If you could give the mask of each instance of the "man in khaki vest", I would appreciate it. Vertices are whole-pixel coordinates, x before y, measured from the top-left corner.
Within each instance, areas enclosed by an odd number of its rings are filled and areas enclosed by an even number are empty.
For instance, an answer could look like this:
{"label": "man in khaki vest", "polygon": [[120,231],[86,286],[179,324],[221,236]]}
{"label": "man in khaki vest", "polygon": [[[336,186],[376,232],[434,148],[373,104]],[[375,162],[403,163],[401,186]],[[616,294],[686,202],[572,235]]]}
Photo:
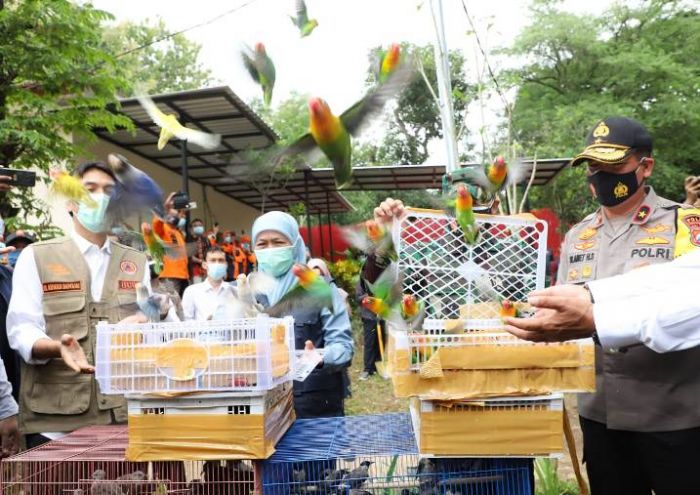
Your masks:
{"label": "man in khaki vest", "polygon": [[[596,345],[596,393],[579,395],[579,412],[584,441],[584,456],[593,495],[609,494],[670,495],[700,493],[700,477],[693,471],[700,461],[700,348],[659,354],[644,346],[635,346],[620,350],[603,348]],[[565,237],[558,274],[558,284],[580,284],[624,273],[644,266],[668,262],[700,245],[695,233],[700,229],[700,210],[683,206],[658,196],[645,182],[651,176],[654,165],[651,136],[639,122],[624,117],[609,117],[597,123],[589,134],[586,149],[573,160],[572,165],[586,163],[589,188],[601,207],[572,228]]]}
{"label": "man in khaki vest", "polygon": [[105,213],[116,179],[111,169],[103,163],[91,162],[80,166],[75,173],[82,181],[94,201],[93,205],[69,203],[69,210],[75,229],[71,236],[35,243],[24,249],[17,262],[13,277],[13,291],[9,305],[7,323],[9,343],[22,357],[20,396],[20,430],[27,435],[27,447],[33,447],[84,426],[126,421],[125,401],[121,396],[102,395],[94,377],[95,327],[98,321],[104,320],[115,323],[127,317],[132,321],[145,321],[142,315],[130,315],[126,308],[132,309],[136,299],[135,285],[140,282],[150,287],[150,276],[144,253],[108,240]]}

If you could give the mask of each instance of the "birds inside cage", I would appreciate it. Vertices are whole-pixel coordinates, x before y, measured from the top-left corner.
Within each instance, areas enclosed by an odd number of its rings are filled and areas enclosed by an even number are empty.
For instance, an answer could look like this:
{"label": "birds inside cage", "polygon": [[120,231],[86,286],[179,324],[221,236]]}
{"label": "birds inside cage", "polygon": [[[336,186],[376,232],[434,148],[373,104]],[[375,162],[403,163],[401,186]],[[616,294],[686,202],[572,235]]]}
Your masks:
{"label": "birds inside cage", "polygon": [[445,495],[449,494],[472,495],[484,494],[495,495],[528,495],[533,493],[533,480],[530,459],[451,458],[439,459],[421,456],[418,452],[409,415],[400,413],[378,415],[298,420],[277,446],[276,453],[262,463],[263,495],[303,494],[362,495]]}
{"label": "birds inside cage", "polygon": [[543,288],[546,271],[547,235],[547,223],[533,217],[519,216],[515,217],[476,215],[476,223],[479,234],[474,243],[468,243],[453,219],[439,211],[409,209],[407,215],[394,225],[392,234],[398,257],[397,265],[403,276],[403,292],[413,295],[426,305],[426,319],[463,319],[465,328],[490,328],[500,324],[501,305],[505,300],[510,301],[518,311],[526,311],[527,295],[534,290]]}
{"label": "birds inside cage", "polygon": [[256,476],[254,463],[250,461],[201,461],[129,462],[124,459],[127,442],[126,426],[90,426],[76,431],[62,438],[3,460],[0,478],[0,493],[7,495],[153,495],[182,494],[219,495],[250,495],[255,493]]}

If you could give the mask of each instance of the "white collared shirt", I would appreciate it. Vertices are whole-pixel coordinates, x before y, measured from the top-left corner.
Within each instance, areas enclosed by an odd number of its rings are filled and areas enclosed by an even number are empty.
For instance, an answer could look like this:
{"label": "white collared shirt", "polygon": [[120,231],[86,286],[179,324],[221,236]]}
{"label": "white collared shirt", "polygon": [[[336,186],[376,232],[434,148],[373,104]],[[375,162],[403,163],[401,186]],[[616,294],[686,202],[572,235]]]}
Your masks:
{"label": "white collared shirt", "polygon": [[182,299],[182,306],[185,321],[192,320],[203,321],[207,320],[213,316],[219,306],[227,304],[231,283],[224,281],[216,288],[213,287],[208,277],[203,282],[194,284],[187,287],[184,292]]}
{"label": "white collared shirt", "polygon": [[640,268],[618,276],[587,283],[595,300],[593,310],[596,329],[603,348],[618,348],[642,343],[656,352],[678,351],[700,345],[700,296],[697,291],[700,278],[700,248],[669,262]]}
{"label": "white collared shirt", "polygon": [[[32,349],[36,341],[47,337],[42,303],[43,297],[42,285],[37,268],[32,246],[28,245],[22,252],[18,258],[13,275],[13,287],[7,315],[7,334],[10,346],[19,353],[23,360],[29,364],[45,364],[48,360],[36,359],[32,358]],[[93,301],[100,301],[111,252],[111,245],[108,238],[103,246],[99,247],[74,232],[71,237],[82,254],[88,266],[90,274],[91,297]],[[150,289],[150,271],[145,269],[142,283]]]}

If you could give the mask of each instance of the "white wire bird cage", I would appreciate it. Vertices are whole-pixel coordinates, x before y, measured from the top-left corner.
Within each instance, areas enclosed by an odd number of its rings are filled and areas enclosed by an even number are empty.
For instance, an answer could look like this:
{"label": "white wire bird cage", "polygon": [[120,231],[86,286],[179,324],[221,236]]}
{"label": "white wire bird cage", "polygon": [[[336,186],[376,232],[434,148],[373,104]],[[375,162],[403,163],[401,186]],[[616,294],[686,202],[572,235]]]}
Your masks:
{"label": "white wire bird cage", "polygon": [[563,414],[563,394],[553,394],[548,396],[510,397],[448,401],[429,401],[412,398],[410,402],[410,413],[420,455],[471,457],[523,457],[562,456],[564,447]]}
{"label": "white wire bird cage", "polygon": [[544,287],[547,247],[547,223],[529,215],[509,216],[476,215],[476,222],[479,227],[479,238],[474,244],[469,246],[455,220],[441,211],[408,209],[406,215],[394,224],[392,235],[398,258],[398,267],[403,276],[403,292],[413,294],[426,305],[426,325],[433,320],[459,320],[465,329],[487,329],[501,326],[499,312],[501,300],[508,299],[524,310],[528,294],[532,291]]}
{"label": "white wire bird cage", "polygon": [[294,363],[294,326],[292,317],[278,319],[261,315],[256,318],[225,321],[196,321],[135,324],[108,324],[100,321],[97,328],[96,361],[96,376],[102,392],[108,394],[141,394],[228,391],[265,391],[291,379]]}
{"label": "white wire bird cage", "polygon": [[84,427],[62,438],[3,460],[0,478],[0,493],[7,495],[162,495],[175,494],[222,495],[251,495],[256,492],[255,486],[259,479],[256,475],[256,464],[252,461],[184,461],[130,462],[125,459],[127,443],[127,429],[125,425]]}

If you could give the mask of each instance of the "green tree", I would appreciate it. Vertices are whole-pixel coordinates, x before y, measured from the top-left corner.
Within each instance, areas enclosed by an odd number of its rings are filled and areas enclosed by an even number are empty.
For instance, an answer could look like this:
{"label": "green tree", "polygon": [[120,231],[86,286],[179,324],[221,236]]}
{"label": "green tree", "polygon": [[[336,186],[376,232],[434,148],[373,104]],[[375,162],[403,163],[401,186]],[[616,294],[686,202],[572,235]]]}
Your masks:
{"label": "green tree", "polygon": [[[125,81],[121,78],[116,58],[101,48],[102,33],[101,24],[112,17],[108,13],[95,9],[89,4],[79,5],[66,0],[47,2],[35,0],[0,0],[0,163],[15,168],[35,168],[45,173],[52,164],[70,161],[85,151],[79,143],[93,139],[92,128],[100,127],[112,130],[118,126],[130,128],[130,119],[110,113],[105,106],[116,103],[115,94],[125,88]],[[40,219],[40,225],[33,225],[40,235],[50,235],[46,207],[33,196],[31,189],[11,193],[3,198],[5,215],[13,204],[20,207],[25,220],[30,215]]]}
{"label": "green tree", "polygon": [[201,46],[190,40],[182,33],[168,37],[169,31],[163,20],[159,18],[152,22],[148,20],[142,23],[123,22],[105,29],[103,33],[104,48],[118,58],[121,74],[128,83],[127,92],[123,96],[130,96],[137,89],[155,94],[197,89],[208,86],[212,81],[211,71],[198,62]]}
{"label": "green tree", "polygon": [[[696,57],[700,46],[700,17],[697,6],[674,0],[644,0],[635,7],[619,4],[598,15],[577,15],[561,11],[558,1],[540,0],[533,3],[531,24],[523,30],[508,53],[529,61],[512,75],[518,87],[513,116],[513,127],[517,140],[528,150],[536,151],[538,156],[571,156],[580,151],[590,128],[599,119],[611,115],[624,115],[638,119],[646,125],[654,139],[654,153],[657,163],[651,182],[661,195],[679,200],[683,197],[683,178],[687,173],[700,170],[699,113],[700,63]],[[555,206],[565,225],[579,220],[595,207],[587,189],[583,170],[566,170],[550,186],[533,190],[531,197],[533,206]]]}

